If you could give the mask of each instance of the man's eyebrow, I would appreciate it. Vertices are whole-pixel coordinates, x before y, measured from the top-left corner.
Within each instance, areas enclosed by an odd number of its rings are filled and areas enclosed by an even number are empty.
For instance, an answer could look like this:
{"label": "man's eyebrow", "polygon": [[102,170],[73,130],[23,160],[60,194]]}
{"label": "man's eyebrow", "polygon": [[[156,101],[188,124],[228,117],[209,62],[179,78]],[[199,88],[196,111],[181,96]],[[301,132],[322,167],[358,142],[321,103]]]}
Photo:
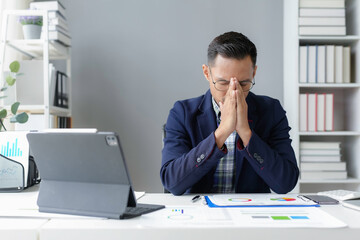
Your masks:
{"label": "man's eyebrow", "polygon": [[239,82],[252,81],[251,79],[246,79],[244,80],[240,80]]}

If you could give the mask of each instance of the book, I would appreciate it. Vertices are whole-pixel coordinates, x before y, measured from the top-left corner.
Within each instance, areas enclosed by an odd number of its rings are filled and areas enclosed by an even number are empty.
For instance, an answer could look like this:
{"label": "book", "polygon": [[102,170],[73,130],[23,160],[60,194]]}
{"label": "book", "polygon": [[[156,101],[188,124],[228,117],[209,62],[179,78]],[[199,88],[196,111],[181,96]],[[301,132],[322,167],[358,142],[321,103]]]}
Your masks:
{"label": "book", "polygon": [[31,2],[30,5],[30,9],[44,10],[57,11],[65,18],[66,16],[66,10],[64,6],[61,2],[57,1],[45,1],[41,2]]}
{"label": "book", "polygon": [[299,16],[302,17],[345,17],[345,8],[341,7],[342,8],[300,8],[299,11]]}
{"label": "book", "polygon": [[346,162],[318,162],[320,163],[314,162],[302,162],[301,161],[300,166],[301,171],[346,171]]}
{"label": "book", "polygon": [[61,18],[51,18],[53,19],[49,19],[49,26],[52,26],[57,25],[63,28],[64,29],[68,30],[68,25],[66,21],[65,21]]}
{"label": "book", "polygon": [[331,149],[300,149],[300,155],[314,155],[312,156],[321,155],[341,155],[340,150],[342,149],[338,148],[335,148]]}
{"label": "book", "polygon": [[321,149],[325,150],[326,149],[339,149],[341,144],[341,142],[324,142],[306,141],[301,141],[300,144],[300,149]]}
{"label": "book", "polygon": [[71,38],[62,33],[58,31],[49,31],[49,40],[55,40],[60,42],[66,46],[71,46]]}
{"label": "book", "polygon": [[308,77],[307,82],[310,83],[316,83],[317,81],[316,79],[317,75],[316,71],[317,67],[316,66],[317,46],[308,46],[308,66],[307,64],[308,70]]}
{"label": "book", "polygon": [[308,67],[307,66],[308,62],[307,58],[308,54],[308,47],[306,46],[300,46],[299,51],[299,82],[302,83],[306,83],[307,81],[307,76],[308,70],[307,72]]}
{"label": "book", "polygon": [[308,131],[317,131],[317,94],[308,94],[308,106],[307,104],[308,112]]}
{"label": "book", "polygon": [[335,46],[335,83],[343,83],[343,46]]}
{"label": "book", "polygon": [[339,36],[345,36],[346,34],[346,27],[344,26],[300,26],[299,29],[299,35],[305,35],[320,36],[327,35],[332,36],[330,35]]}
{"label": "book", "polygon": [[343,0],[300,0],[299,3],[299,7],[302,8],[324,8],[344,8],[345,6],[345,1]]}
{"label": "book", "polygon": [[351,51],[350,47],[343,47],[343,82],[345,83],[349,83],[351,82],[350,75],[351,56]]}
{"label": "book", "polygon": [[325,83],[326,75],[326,47],[324,46],[318,46],[317,49],[317,70],[316,69],[317,75],[317,83]]}
{"label": "book", "polygon": [[325,107],[325,94],[318,94],[317,97],[317,131],[325,131]]}
{"label": "book", "polygon": [[303,162],[340,162],[341,160],[341,155],[300,155],[300,161]]}
{"label": "book", "polygon": [[61,15],[59,11],[48,11],[48,17],[49,19],[58,18],[62,18],[65,22],[66,20],[66,19],[62,14]]}
{"label": "book", "polygon": [[345,171],[301,171],[300,175],[301,177],[301,179],[313,180],[320,179],[324,180],[327,179],[346,179],[347,177],[347,172]]}
{"label": "book", "polygon": [[299,114],[300,120],[299,118],[300,124],[300,131],[308,131],[307,124],[308,115],[307,114],[307,108],[308,94],[300,94],[299,107]]}
{"label": "book", "polygon": [[334,94],[329,93],[331,94],[326,94],[325,101],[325,131],[334,131]]}
{"label": "book", "polygon": [[70,36],[70,34],[67,29],[66,29],[59,25],[49,25],[49,26],[48,30],[51,31],[58,31],[62,32],[66,35]]}
{"label": "book", "polygon": [[299,26],[346,26],[346,24],[345,17],[299,17]]}
{"label": "book", "polygon": [[335,81],[335,46],[333,45],[327,45],[326,48],[326,83],[334,83]]}

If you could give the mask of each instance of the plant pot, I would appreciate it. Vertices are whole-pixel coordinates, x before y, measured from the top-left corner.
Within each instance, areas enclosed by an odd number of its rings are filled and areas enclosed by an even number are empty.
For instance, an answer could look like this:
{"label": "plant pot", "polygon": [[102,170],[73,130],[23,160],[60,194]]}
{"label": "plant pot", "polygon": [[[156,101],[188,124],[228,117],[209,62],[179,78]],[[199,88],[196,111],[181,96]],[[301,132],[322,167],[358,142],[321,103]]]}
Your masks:
{"label": "plant pot", "polygon": [[25,24],[27,25],[23,25],[23,29],[24,39],[40,39],[42,28],[42,26],[30,24]]}

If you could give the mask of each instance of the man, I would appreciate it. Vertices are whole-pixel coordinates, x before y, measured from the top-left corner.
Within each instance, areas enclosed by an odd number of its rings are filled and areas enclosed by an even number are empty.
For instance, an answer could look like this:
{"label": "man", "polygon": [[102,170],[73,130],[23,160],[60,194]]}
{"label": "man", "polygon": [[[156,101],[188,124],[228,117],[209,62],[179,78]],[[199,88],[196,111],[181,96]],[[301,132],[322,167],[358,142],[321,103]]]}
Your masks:
{"label": "man", "polygon": [[165,188],[175,195],[186,193],[266,193],[272,190],[277,193],[286,193],[292,190],[297,182],[299,172],[289,136],[290,129],[285,113],[278,100],[263,96],[258,96],[249,91],[255,83],[257,50],[254,44],[243,34],[234,32],[228,32],[215,38],[208,47],[208,65],[202,65],[204,76],[208,80],[210,88],[205,94],[199,97],[176,102],[168,117],[165,130],[166,134],[162,154],[161,179]]}

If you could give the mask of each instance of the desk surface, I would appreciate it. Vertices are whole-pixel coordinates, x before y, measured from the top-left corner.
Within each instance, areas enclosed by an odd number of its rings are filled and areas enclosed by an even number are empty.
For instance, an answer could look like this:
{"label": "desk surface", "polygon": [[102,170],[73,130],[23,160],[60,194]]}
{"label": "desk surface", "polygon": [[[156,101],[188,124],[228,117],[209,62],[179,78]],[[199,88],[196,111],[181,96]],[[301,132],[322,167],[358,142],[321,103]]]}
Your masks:
{"label": "desk surface", "polygon": [[[156,213],[147,214],[133,219],[125,220],[113,220],[97,218],[91,218],[57,214],[52,214],[38,213],[36,203],[38,187],[34,187],[25,191],[18,193],[0,193],[0,233],[1,239],[46,239],[50,240],[65,239],[69,240],[74,239],[147,239],[189,239],[200,238],[205,239],[234,238],[234,236],[248,237],[254,239],[277,239],[286,236],[291,236],[292,239],[299,239],[304,240],[304,238],[318,239],[358,239],[360,235],[360,211],[345,208],[340,205],[324,206],[319,208],[347,224],[349,226],[345,228],[330,229],[328,228],[270,228],[264,227],[258,228],[250,227],[232,226],[225,224],[221,225],[221,222],[204,222],[185,225],[167,225],[165,221],[154,224]],[[170,194],[146,194],[137,202],[141,203],[164,204],[168,207],[173,208],[184,208],[199,209],[208,208],[201,201],[191,202],[192,195],[178,196],[174,196]]]}

